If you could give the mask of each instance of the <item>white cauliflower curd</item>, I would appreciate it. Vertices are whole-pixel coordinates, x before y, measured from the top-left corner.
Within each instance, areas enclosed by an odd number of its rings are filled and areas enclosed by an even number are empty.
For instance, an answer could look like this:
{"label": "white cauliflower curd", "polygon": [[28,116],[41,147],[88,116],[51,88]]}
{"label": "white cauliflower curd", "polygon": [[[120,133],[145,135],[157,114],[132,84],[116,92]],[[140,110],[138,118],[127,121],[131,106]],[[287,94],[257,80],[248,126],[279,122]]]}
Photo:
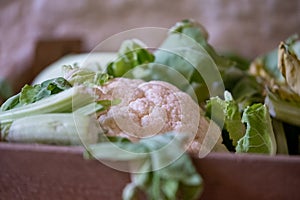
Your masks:
{"label": "white cauliflower curd", "polygon": [[137,141],[142,138],[149,137],[157,134],[161,134],[169,131],[173,131],[191,134],[193,137],[193,141],[188,147],[191,152],[198,152],[200,148],[209,127],[209,123],[205,117],[200,114],[203,112],[190,96],[169,83],[160,81],[155,81],[145,82],[141,80],[121,78],[115,78],[99,88],[101,95],[101,99],[120,99],[121,103],[112,107],[107,111],[99,116],[99,120],[102,125],[102,127],[108,131],[108,135],[115,135],[125,137],[133,141]]}

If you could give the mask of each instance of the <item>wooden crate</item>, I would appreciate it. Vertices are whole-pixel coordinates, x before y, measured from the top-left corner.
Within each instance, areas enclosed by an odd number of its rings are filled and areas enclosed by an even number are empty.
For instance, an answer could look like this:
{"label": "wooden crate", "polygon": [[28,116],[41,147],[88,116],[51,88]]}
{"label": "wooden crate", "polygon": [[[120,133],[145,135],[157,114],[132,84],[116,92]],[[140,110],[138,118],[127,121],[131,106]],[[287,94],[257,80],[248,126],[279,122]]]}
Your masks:
{"label": "wooden crate", "polygon": [[[45,200],[50,199],[73,199],[71,200],[91,199],[116,200],[121,198],[123,187],[131,180],[128,173],[118,171],[107,166],[96,160],[85,160],[82,155],[83,148],[79,147],[68,147],[41,145],[31,145],[0,143],[0,199],[7,200],[41,199]],[[300,199],[300,156],[282,156],[246,155],[212,153],[206,157],[201,159],[193,157],[194,164],[204,180],[205,186],[201,200],[224,199],[268,199],[273,200]]]}

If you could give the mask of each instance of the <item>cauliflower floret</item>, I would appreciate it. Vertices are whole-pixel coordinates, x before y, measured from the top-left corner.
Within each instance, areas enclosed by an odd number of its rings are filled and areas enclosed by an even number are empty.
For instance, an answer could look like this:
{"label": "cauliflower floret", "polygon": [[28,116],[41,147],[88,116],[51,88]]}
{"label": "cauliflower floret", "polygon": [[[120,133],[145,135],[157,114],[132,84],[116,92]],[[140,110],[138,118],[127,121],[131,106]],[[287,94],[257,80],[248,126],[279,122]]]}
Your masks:
{"label": "cauliflower floret", "polygon": [[113,106],[103,114],[99,116],[99,120],[103,127],[103,128],[107,130],[109,135],[115,135],[125,137],[133,141],[137,141],[142,138],[149,137],[157,134],[161,134],[170,131],[182,132],[192,135],[192,142],[188,149],[193,152],[198,152],[209,126],[209,122],[201,114],[203,112],[190,96],[169,83],[161,81],[155,81],[145,82],[141,80],[121,78],[116,78],[99,88],[102,94],[100,99],[121,99],[121,103],[115,106]]}

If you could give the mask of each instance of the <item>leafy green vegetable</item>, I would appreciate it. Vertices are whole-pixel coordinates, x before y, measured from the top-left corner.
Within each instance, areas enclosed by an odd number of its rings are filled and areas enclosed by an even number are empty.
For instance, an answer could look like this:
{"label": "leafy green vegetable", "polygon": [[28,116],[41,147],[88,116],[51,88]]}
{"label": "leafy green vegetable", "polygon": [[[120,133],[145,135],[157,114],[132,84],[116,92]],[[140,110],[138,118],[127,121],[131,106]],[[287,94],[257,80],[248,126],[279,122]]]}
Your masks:
{"label": "leafy green vegetable", "polygon": [[63,72],[64,70],[66,80],[72,85],[78,85],[95,86],[93,85],[99,86],[104,85],[111,77],[109,74],[98,71],[96,72],[90,69],[86,68],[81,68],[77,66],[65,65],[63,67]]}
{"label": "leafy green vegetable", "polygon": [[5,101],[1,106],[1,111],[4,111],[12,109],[18,107],[20,104],[20,99],[19,101],[20,95],[20,93],[17,94],[12,96]]}
{"label": "leafy green vegetable", "polygon": [[261,77],[267,80],[273,79],[280,83],[284,82],[284,79],[278,68],[278,51],[279,50],[275,49],[266,54],[258,57],[258,58],[255,59],[251,65],[250,70],[254,75]]}
{"label": "leafy green vegetable", "polygon": [[116,99],[114,100],[102,100],[95,102],[93,102],[87,105],[77,109],[78,110],[73,111],[73,113],[78,114],[88,115],[97,114],[99,112],[106,111],[110,107],[118,104],[122,102],[121,101],[120,99]]}
{"label": "leafy green vegetable", "polygon": [[220,72],[225,86],[226,91],[230,91],[235,100],[238,104],[240,109],[241,110],[254,103],[263,103],[264,99],[264,87],[258,78],[249,73],[249,69],[250,63],[249,61],[237,55],[231,54],[225,54],[225,57],[232,61],[233,65],[228,67],[219,67]]}
{"label": "leafy green vegetable", "polygon": [[[146,81],[155,80],[160,80],[168,82],[191,95],[196,101],[201,102],[205,101],[211,96],[222,96],[224,89],[224,85],[227,90],[231,91],[242,78],[250,76],[243,70],[248,69],[249,63],[243,62],[239,58],[239,63],[232,58],[230,60],[228,57],[220,56],[208,42],[208,35],[205,29],[199,24],[192,20],[188,19],[177,23],[171,29],[167,37],[156,51],[154,51],[155,61],[148,64],[136,65],[131,64],[130,67],[126,67],[120,66],[120,70],[124,70],[121,74],[126,76],[124,77],[142,79]],[[260,92],[258,90],[255,95]],[[256,97],[252,100],[257,100]]]}
{"label": "leafy green vegetable", "polygon": [[276,92],[270,91],[272,90],[267,90],[267,95],[265,99],[265,104],[268,106],[269,110],[271,116],[282,121],[295,125],[300,126],[300,109],[299,104],[300,106],[300,99],[298,95],[294,97],[293,93],[283,94],[277,92],[283,92],[283,90],[281,90]]}
{"label": "leafy green vegetable", "polygon": [[280,44],[278,48],[270,52],[265,55],[258,57],[252,64],[250,70],[251,73],[263,80],[261,83],[264,84],[265,91],[261,93],[265,93],[265,104],[268,106],[270,114],[273,118],[295,125],[300,125],[299,114],[299,102],[300,104],[298,69],[299,71],[300,63],[299,59],[300,55],[300,42],[298,39],[298,35],[293,35]]}
{"label": "leafy green vegetable", "polygon": [[283,154],[287,155],[289,154],[287,140],[285,134],[283,122],[282,122],[278,120],[273,118],[272,120],[272,124],[275,137],[276,141],[277,149],[277,154]]}
{"label": "leafy green vegetable", "polygon": [[245,135],[239,140],[236,149],[236,153],[266,153],[272,155],[276,155],[276,144],[275,137],[273,131],[271,120],[268,110],[266,106],[262,104],[254,104],[251,106],[247,107],[244,111],[242,118],[242,123],[247,123],[247,127]]}
{"label": "leafy green vegetable", "polygon": [[160,47],[154,52],[154,56],[141,46],[143,45],[135,45],[135,43],[129,40],[124,42],[121,47],[118,54],[120,56],[118,60],[109,64],[107,68],[107,72],[115,77],[124,76],[130,78],[142,79],[146,81],[153,80],[161,80],[171,83],[192,96],[196,100],[201,102],[209,97],[209,95],[216,96],[224,92],[223,81],[219,74],[219,69],[216,67],[228,67],[233,65],[232,61],[218,55],[212,47],[207,41],[207,34],[204,28],[199,24],[191,20],[184,20],[178,23],[172,28],[167,37]]}
{"label": "leafy green vegetable", "polygon": [[61,77],[56,78],[52,79],[42,82],[41,84],[37,84],[32,86],[26,84],[22,89],[20,93],[10,98],[5,102],[2,104],[1,109],[3,111],[9,110],[14,108],[33,103],[54,94],[60,93],[60,92],[70,88],[72,87],[68,81]]}
{"label": "leafy green vegetable", "polygon": [[106,160],[128,162],[132,164],[128,166],[134,166],[132,174],[132,182],[125,187],[123,191],[123,199],[135,199],[138,189],[146,193],[149,199],[163,199],[176,200],[180,194],[180,199],[197,199],[203,190],[202,179],[195,169],[188,155],[183,153],[182,144],[184,138],[184,134],[179,134],[182,137],[178,137],[177,133],[171,132],[149,138],[143,139],[136,143],[132,143],[127,141],[122,141],[118,140],[114,143],[108,142],[100,143],[93,145],[89,145],[84,155],[87,158],[94,158],[102,160]]}
{"label": "leafy green vegetable", "polygon": [[137,66],[149,63],[154,61],[154,55],[146,49],[145,45],[140,41],[136,39],[132,39],[134,40],[125,40],[122,44],[118,53],[118,59],[108,64],[107,69],[107,73],[115,77],[120,77],[122,76],[133,68]]}
{"label": "leafy green vegetable", "polygon": [[1,124],[14,121],[16,119],[31,115],[57,112],[55,113],[71,112],[94,101],[94,97],[90,90],[83,86],[76,86],[78,87],[73,87],[57,94],[55,94],[30,104],[14,108],[10,110],[0,112],[0,122]]}
{"label": "leafy green vegetable", "polygon": [[264,89],[262,85],[256,80],[256,77],[250,75],[246,75],[240,79],[231,90],[232,95],[237,103],[238,103],[240,110],[242,110],[251,105],[255,103],[263,103],[264,101]]}
{"label": "leafy green vegetable", "polygon": [[[225,91],[224,98],[225,96],[225,100],[223,100],[218,97],[213,97],[208,101],[207,106],[207,115],[211,117],[211,119],[221,126],[224,119],[225,119],[224,128],[228,133],[234,147],[237,153],[266,153],[272,155],[276,153],[276,143],[269,112],[266,106],[262,104],[253,104],[249,106],[244,110],[240,110],[236,101],[234,101],[232,96],[231,96],[230,92]],[[216,112],[212,117],[211,108],[213,105],[215,108],[214,112]],[[247,124],[246,128],[243,123]]]}
{"label": "leafy green vegetable", "polygon": [[[219,67],[228,67],[233,65],[232,61],[222,56],[220,56],[208,42],[208,34],[204,27],[203,26],[192,19],[186,19],[182,21],[175,24],[176,25],[171,28],[170,34],[164,42],[161,47],[169,47],[173,48],[177,46],[178,47],[182,47],[186,46],[187,48],[185,38],[180,38],[179,41],[173,40],[177,38],[178,34],[181,35],[187,36],[189,38],[193,39],[194,42],[196,42],[196,45],[200,45],[209,55]],[[174,37],[172,39],[172,36],[176,36]]]}
{"label": "leafy green vegetable", "polygon": [[98,139],[98,136],[102,131],[100,127],[96,118],[85,115],[70,113],[52,113],[50,114],[42,114],[30,116],[26,116],[22,118],[14,120],[10,127],[8,132],[3,139],[9,142],[30,143],[55,144],[58,145],[73,145],[90,144],[97,143]]}
{"label": "leafy green vegetable", "polygon": [[[250,68],[250,72],[256,76],[263,78],[269,82],[272,82],[272,80],[279,84],[284,84],[285,80],[283,76],[278,67],[278,50],[277,48],[269,52],[264,55],[257,57],[252,63]],[[288,48],[291,52],[298,52],[299,41],[297,43],[298,35],[292,35],[292,36],[286,39],[285,42],[287,44]]]}
{"label": "leafy green vegetable", "polygon": [[[234,101],[231,95],[228,91],[225,91],[224,98],[225,96],[225,100],[223,100],[218,97],[212,97],[207,103],[207,115],[209,115],[222,129],[222,123],[224,120],[224,129],[228,131],[230,139],[232,140],[234,146],[236,146],[239,139],[242,138],[245,132],[245,127],[243,123],[241,121],[241,114],[239,110],[238,104]],[[215,106],[215,108],[214,112],[218,112],[213,115],[209,112],[211,112],[211,106]]]}
{"label": "leafy green vegetable", "polygon": [[223,58],[224,57],[228,59],[235,63],[235,67],[236,67],[241,70],[244,71],[248,70],[250,66],[251,62],[250,60],[235,53],[230,52],[226,52],[221,54]]}
{"label": "leafy green vegetable", "polygon": [[13,95],[13,89],[10,83],[5,79],[0,77],[0,103],[2,99],[2,101],[3,101],[7,99],[11,96]]}
{"label": "leafy green vegetable", "polygon": [[[178,72],[188,81],[188,86],[184,85],[182,86],[177,83],[176,79],[170,82],[192,95],[190,91],[195,91],[198,101],[201,102],[211,96],[220,96],[224,91],[223,82],[218,74],[221,67],[228,67],[233,64],[231,61],[218,55],[211,45],[207,41],[208,36],[205,29],[199,24],[192,20],[185,20],[182,22],[177,24],[171,29],[170,33],[160,47],[155,53],[155,62],[161,64],[165,65]],[[161,79],[164,80],[163,73]]]}

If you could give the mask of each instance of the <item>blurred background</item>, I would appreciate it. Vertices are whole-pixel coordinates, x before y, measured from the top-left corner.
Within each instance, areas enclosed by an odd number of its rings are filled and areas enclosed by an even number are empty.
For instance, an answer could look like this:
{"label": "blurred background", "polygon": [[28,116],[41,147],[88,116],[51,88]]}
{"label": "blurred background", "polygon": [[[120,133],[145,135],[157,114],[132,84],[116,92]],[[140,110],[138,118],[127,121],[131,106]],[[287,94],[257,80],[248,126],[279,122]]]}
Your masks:
{"label": "blurred background", "polygon": [[[179,1],[169,0],[160,1],[156,0],[112,0],[108,1],[102,0],[55,0],[51,1],[45,0],[0,0],[0,71],[1,91],[17,91],[35,75],[40,69],[37,63],[37,56],[43,49],[43,55],[38,59],[50,57],[56,54],[53,58],[61,54],[71,52],[89,52],[102,41],[113,35],[133,28],[154,27],[169,28],[182,19],[193,18],[204,26],[209,34],[209,42],[220,52],[234,52],[251,59],[266,52],[278,46],[279,42],[296,33],[300,33],[300,0],[283,1],[279,0],[186,0]],[[62,41],[66,42],[60,49],[61,53],[40,41]],[[105,51],[116,51],[119,46],[113,44],[106,47]],[[157,40],[154,36],[151,40]]]}

